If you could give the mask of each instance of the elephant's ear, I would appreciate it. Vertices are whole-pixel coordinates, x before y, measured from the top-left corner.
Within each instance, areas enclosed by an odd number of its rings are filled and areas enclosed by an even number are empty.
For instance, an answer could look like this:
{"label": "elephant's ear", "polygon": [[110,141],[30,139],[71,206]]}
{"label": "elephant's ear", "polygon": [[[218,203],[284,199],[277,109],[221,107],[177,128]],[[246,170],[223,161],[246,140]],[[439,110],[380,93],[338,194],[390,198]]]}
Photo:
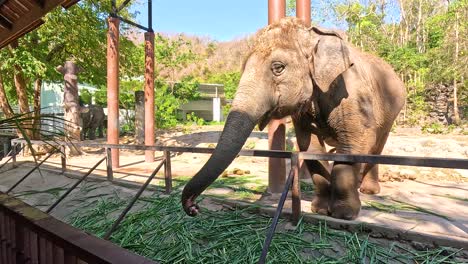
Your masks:
{"label": "elephant's ear", "polygon": [[312,76],[315,82],[323,92],[327,92],[330,86],[335,79],[353,65],[350,59],[350,54],[346,43],[341,39],[340,35],[324,34],[319,36],[313,51],[311,58],[310,68]]}

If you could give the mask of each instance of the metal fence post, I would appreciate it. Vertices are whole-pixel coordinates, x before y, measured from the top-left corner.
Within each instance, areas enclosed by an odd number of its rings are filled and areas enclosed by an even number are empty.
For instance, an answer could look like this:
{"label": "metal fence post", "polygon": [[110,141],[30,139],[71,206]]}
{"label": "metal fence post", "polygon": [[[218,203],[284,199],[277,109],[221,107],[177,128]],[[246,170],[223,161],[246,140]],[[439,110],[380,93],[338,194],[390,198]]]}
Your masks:
{"label": "metal fence post", "polygon": [[171,164],[170,151],[166,151],[168,150],[164,151],[165,167],[164,173],[165,179],[165,191],[167,194],[171,193],[172,189],[172,179]]}
{"label": "metal fence post", "polygon": [[111,148],[106,148],[106,152],[107,170],[107,180],[109,181],[113,181],[113,176],[112,161]]}
{"label": "metal fence post", "polygon": [[293,170],[293,174],[292,193],[292,221],[294,225],[297,225],[301,215],[301,193],[300,189],[299,168],[299,162],[298,155],[297,153],[293,153],[291,157],[291,170]]}
{"label": "metal fence post", "polygon": [[66,148],[65,146],[61,146],[61,165],[62,167],[61,172],[63,175],[66,171],[66,165],[67,167],[66,162]]}

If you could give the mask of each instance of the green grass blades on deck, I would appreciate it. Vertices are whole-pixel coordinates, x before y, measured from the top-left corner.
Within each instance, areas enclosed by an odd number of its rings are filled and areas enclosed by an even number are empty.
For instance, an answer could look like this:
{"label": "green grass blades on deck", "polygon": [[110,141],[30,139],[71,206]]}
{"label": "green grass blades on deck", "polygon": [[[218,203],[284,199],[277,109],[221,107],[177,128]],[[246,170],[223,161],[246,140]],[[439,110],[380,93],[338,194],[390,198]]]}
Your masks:
{"label": "green grass blades on deck", "polygon": [[[223,211],[216,211],[203,210],[199,216],[193,218],[185,215],[180,204],[180,191],[169,196],[161,195],[141,198],[137,204],[140,209],[130,212],[112,236],[111,241],[138,254],[163,263],[254,263],[258,261],[267,231],[271,223],[271,218],[249,213],[245,210]],[[347,232],[328,229],[325,223],[314,225],[301,222],[295,229],[288,228],[289,224],[283,220],[279,225],[270,248],[267,259],[267,263],[387,263],[391,261],[398,263],[420,263],[430,260],[430,263],[451,263],[456,251],[446,249],[418,252],[399,246],[380,245],[365,236]],[[69,222],[76,227],[101,236],[108,230],[128,201],[117,198],[106,198],[97,203],[93,209],[76,212]]]}

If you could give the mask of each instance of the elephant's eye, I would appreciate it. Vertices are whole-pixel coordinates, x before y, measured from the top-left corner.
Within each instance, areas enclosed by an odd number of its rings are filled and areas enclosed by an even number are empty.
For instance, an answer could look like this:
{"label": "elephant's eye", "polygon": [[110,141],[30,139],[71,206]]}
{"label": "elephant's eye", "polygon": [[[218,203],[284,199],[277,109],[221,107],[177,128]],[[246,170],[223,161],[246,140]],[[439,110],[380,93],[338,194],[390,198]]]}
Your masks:
{"label": "elephant's eye", "polygon": [[285,64],[284,64],[281,62],[276,61],[274,62],[273,62],[271,66],[271,71],[272,69],[273,74],[277,76],[282,74],[285,68]]}

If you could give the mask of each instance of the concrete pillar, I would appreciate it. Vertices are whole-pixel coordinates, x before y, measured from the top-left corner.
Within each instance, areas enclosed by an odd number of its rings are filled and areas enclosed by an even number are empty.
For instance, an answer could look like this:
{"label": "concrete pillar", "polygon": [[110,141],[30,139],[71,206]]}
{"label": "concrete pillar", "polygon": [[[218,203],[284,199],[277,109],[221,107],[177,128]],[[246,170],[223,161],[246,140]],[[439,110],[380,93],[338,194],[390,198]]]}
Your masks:
{"label": "concrete pillar", "polygon": [[[107,144],[119,144],[119,99],[118,101],[119,93],[119,27],[120,21],[118,18],[110,17],[108,19],[107,48],[107,102],[108,114],[107,137]],[[111,149],[112,167],[117,169],[119,166],[119,149]]]}
{"label": "concrete pillar", "polygon": [[212,99],[213,115],[213,121],[220,122],[222,120],[221,115],[222,110],[221,107],[221,98],[217,97],[216,97]]}
{"label": "concrete pillar", "polygon": [[[155,128],[154,124],[155,112],[154,84],[154,32],[145,32],[145,86],[144,90],[145,94],[145,145],[154,145],[155,141]],[[154,162],[154,151],[145,151],[145,162]]]}
{"label": "concrete pillar", "polygon": [[[281,193],[284,187],[286,179],[286,173],[285,160],[276,158],[269,158],[268,166],[269,170],[269,180],[268,191],[271,193]],[[273,120],[269,123],[268,130],[268,134],[269,150],[285,150],[285,138],[286,134],[285,123],[285,119],[279,120]],[[268,24],[274,23],[278,21],[286,16],[286,0],[268,0]]]}
{"label": "concrete pillar", "polygon": [[296,17],[304,21],[305,22],[307,26],[311,26],[311,0],[296,0]]}
{"label": "concrete pillar", "polygon": [[145,96],[144,91],[135,91],[135,136],[136,142],[139,146],[144,144],[145,132]]}

